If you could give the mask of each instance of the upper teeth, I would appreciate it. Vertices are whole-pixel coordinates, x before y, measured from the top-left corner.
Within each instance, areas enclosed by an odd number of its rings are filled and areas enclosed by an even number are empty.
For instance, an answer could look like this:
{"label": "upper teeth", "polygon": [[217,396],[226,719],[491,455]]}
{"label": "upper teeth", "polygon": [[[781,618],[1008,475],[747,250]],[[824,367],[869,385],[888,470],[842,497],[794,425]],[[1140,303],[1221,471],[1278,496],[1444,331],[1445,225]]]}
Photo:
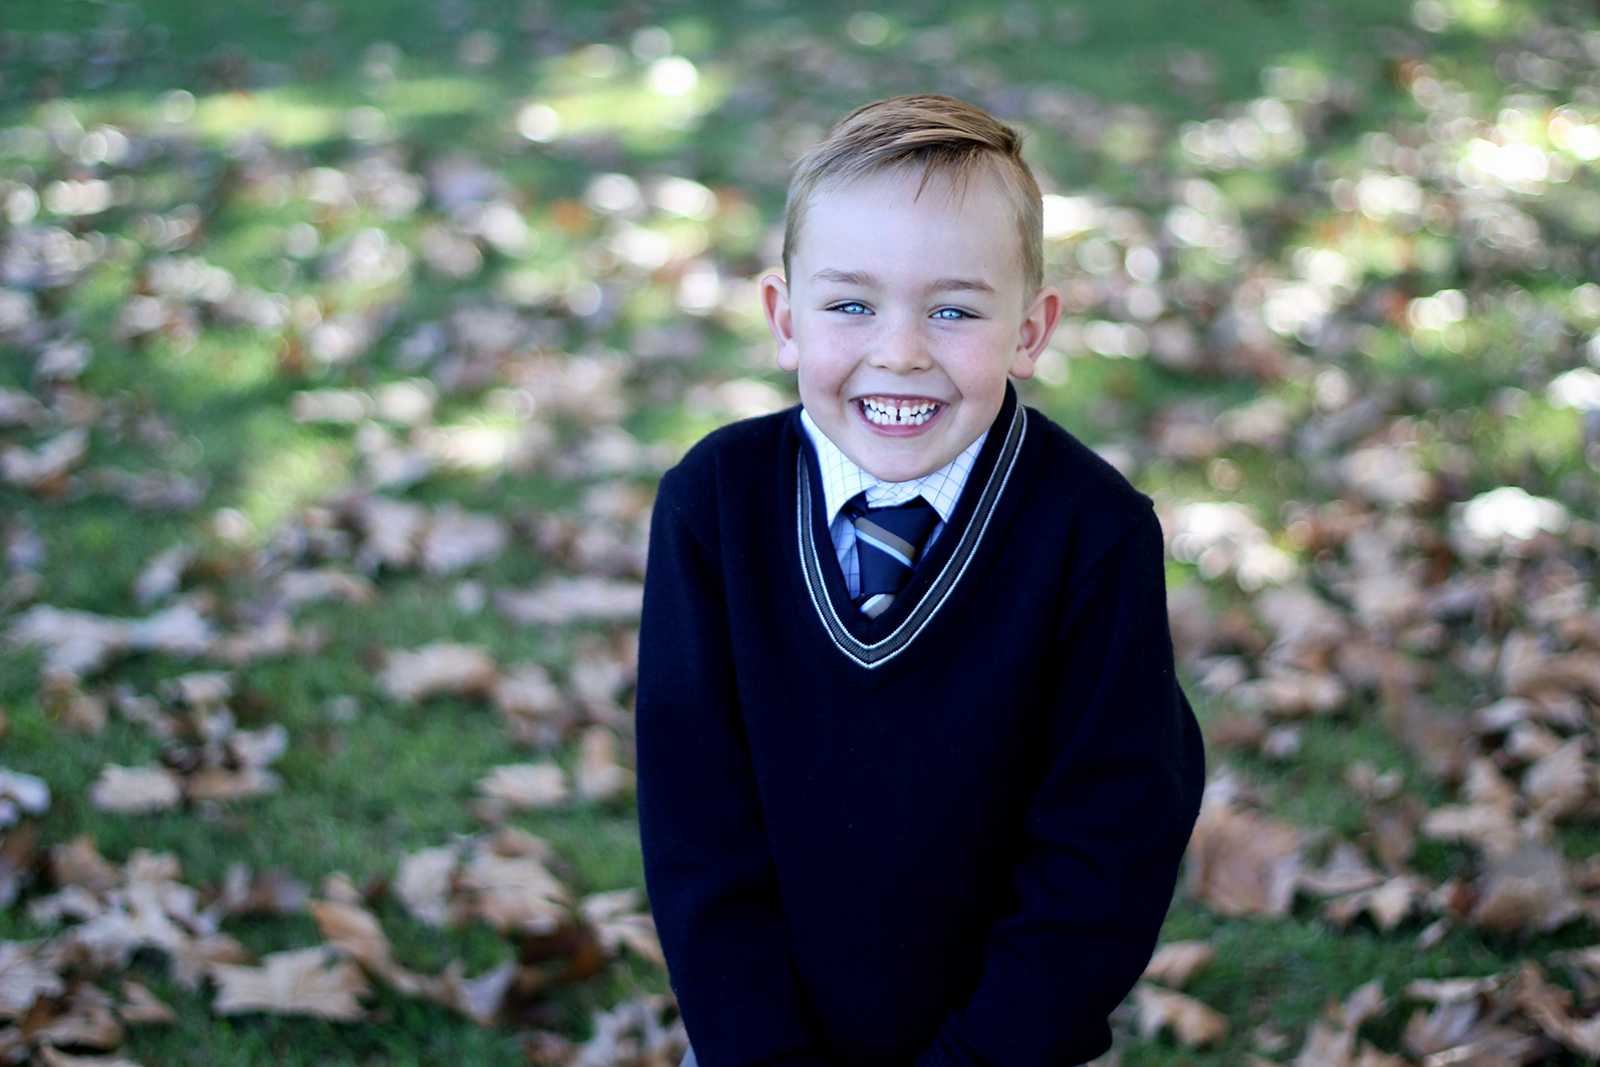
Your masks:
{"label": "upper teeth", "polygon": [[876,416],[878,420],[902,422],[925,421],[931,412],[940,405],[936,402],[918,402],[901,405],[891,401],[863,398],[863,405],[869,417]]}

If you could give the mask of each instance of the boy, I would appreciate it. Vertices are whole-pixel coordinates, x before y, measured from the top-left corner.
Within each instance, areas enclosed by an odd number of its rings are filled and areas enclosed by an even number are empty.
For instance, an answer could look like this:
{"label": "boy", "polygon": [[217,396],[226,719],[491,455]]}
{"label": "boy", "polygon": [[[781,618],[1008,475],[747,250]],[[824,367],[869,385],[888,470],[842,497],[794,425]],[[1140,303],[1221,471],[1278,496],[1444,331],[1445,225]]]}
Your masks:
{"label": "boy", "polygon": [[1012,130],[978,108],[948,97],[919,94],[860,107],[799,162],[790,187],[782,273],[763,277],[760,290],[782,368],[797,372],[801,405],[728,425],[708,435],[662,478],[650,531],[636,698],[638,808],[647,891],[692,1050],[683,1062],[701,1067],[1062,1067],[1094,1059],[1111,1045],[1107,1017],[1136,981],[1153,951],[1199,805],[1204,769],[1200,730],[1175,677],[1163,579],[1163,538],[1150,500],[1072,435],[1020,401],[1007,377],[1028,378],[1061,313],[1060,292],[1041,285],[1041,198]]}

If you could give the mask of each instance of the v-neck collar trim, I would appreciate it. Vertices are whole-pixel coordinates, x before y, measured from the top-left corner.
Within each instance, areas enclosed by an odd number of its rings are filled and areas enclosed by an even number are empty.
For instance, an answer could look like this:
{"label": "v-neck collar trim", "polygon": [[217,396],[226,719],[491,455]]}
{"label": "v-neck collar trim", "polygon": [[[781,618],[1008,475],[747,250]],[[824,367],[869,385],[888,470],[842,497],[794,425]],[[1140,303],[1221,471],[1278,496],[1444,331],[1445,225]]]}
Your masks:
{"label": "v-neck collar trim", "polygon": [[796,416],[796,507],[797,541],[803,579],[812,606],[835,647],[859,665],[870,670],[883,665],[905,650],[939,612],[974,558],[1018,459],[1026,429],[1026,412],[1009,380],[1004,401],[993,428],[981,451],[959,499],[945,534],[935,541],[891,606],[876,619],[868,618],[850,602],[831,539],[818,537],[821,507],[820,490],[814,482],[812,446]]}

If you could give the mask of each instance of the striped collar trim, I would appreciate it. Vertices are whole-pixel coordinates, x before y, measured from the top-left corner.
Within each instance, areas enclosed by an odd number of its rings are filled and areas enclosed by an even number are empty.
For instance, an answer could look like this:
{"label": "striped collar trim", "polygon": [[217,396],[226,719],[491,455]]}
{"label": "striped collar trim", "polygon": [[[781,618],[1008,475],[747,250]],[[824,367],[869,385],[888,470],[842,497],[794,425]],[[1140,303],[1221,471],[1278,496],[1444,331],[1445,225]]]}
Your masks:
{"label": "striped collar trim", "polygon": [[797,540],[805,583],[813,608],[836,647],[860,666],[871,669],[884,665],[908,647],[944,605],[976,553],[1019,456],[1026,429],[1025,407],[1017,400],[998,455],[988,475],[970,520],[965,525],[953,550],[914,609],[890,633],[869,644],[857,639],[842,619],[827,588],[822,559],[813,526],[814,499],[803,442],[797,456]]}

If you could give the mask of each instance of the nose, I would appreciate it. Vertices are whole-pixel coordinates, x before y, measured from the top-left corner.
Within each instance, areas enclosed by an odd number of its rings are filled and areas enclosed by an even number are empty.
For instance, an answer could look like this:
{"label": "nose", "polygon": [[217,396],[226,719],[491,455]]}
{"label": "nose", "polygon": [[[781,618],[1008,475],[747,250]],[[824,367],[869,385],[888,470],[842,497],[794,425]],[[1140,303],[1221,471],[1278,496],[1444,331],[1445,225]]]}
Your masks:
{"label": "nose", "polygon": [[923,369],[931,366],[931,360],[920,320],[915,317],[909,317],[897,321],[887,323],[879,335],[871,361],[873,365],[892,371],[901,372]]}

